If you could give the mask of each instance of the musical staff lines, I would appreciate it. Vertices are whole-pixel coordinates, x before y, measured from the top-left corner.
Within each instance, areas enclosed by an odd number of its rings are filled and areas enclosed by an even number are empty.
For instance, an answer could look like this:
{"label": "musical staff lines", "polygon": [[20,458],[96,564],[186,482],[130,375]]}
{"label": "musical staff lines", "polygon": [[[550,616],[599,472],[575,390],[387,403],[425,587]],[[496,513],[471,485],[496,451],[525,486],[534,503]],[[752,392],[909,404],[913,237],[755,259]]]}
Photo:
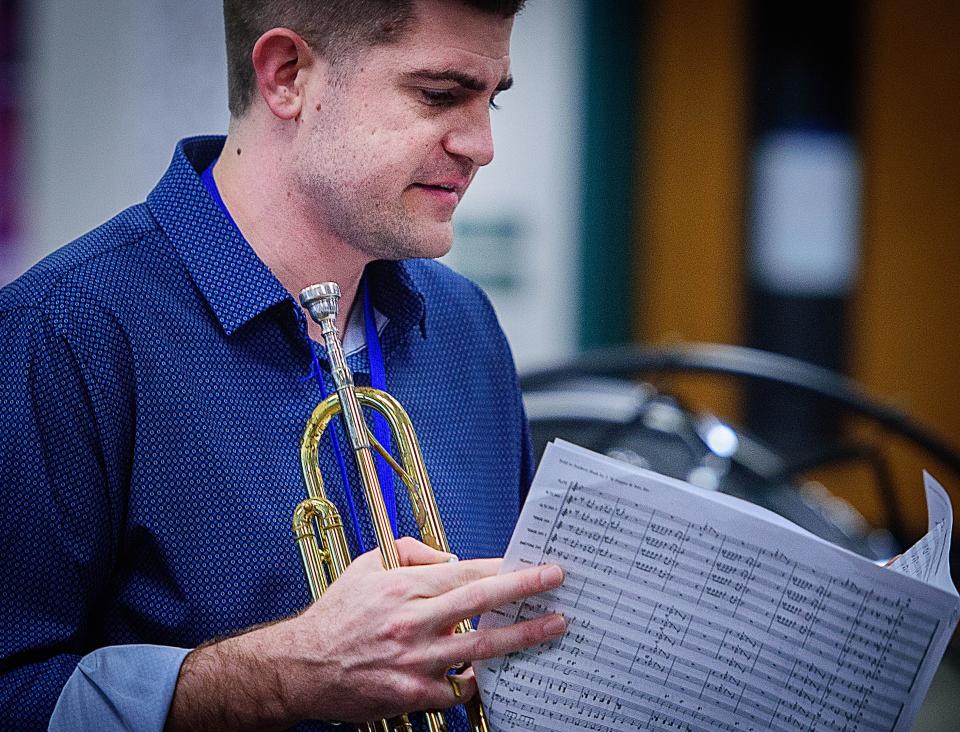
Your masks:
{"label": "musical staff lines", "polygon": [[[730,531],[722,518],[707,517],[694,496],[625,487],[624,480],[595,480],[602,464],[582,468],[569,460],[556,469],[546,489],[530,496],[535,520],[521,523],[509,553],[519,565],[555,562],[565,567],[567,581],[554,592],[495,611],[488,621],[500,625],[560,609],[568,617],[568,633],[552,643],[511,656],[504,664],[480,664],[481,687],[496,729],[681,730],[890,730],[896,728],[940,622],[938,610],[892,588],[823,563],[821,551],[788,554],[763,535]],[[579,472],[593,472],[593,480],[570,479]]]}

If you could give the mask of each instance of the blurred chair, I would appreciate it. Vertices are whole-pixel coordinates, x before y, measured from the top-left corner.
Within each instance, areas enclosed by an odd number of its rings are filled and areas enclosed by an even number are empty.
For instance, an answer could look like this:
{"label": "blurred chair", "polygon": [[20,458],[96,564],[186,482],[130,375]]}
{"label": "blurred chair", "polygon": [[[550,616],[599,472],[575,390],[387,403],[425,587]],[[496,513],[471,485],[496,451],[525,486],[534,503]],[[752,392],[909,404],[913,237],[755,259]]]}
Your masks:
{"label": "blurred chair", "polygon": [[[706,344],[688,344],[674,347],[626,346],[586,353],[562,366],[523,374],[521,382],[538,460],[547,442],[557,436],[583,446],[692,483],[708,490],[717,490],[740,497],[771,510],[822,537],[874,560],[894,556],[909,539],[881,439],[865,442],[842,437],[827,444],[808,446],[789,456],[711,413],[691,411],[676,395],[651,385],[650,376],[678,374],[717,374],[745,380],[759,380],[835,403],[843,413],[869,420],[878,426],[880,438],[894,433],[939,460],[960,478],[960,455],[938,437],[914,422],[905,414],[879,402],[855,382],[837,373],[788,357],[741,347]],[[884,515],[884,526],[872,527],[854,507],[818,483],[804,480],[804,474],[817,467],[860,461],[870,466]],[[952,565],[957,577],[956,545]]]}

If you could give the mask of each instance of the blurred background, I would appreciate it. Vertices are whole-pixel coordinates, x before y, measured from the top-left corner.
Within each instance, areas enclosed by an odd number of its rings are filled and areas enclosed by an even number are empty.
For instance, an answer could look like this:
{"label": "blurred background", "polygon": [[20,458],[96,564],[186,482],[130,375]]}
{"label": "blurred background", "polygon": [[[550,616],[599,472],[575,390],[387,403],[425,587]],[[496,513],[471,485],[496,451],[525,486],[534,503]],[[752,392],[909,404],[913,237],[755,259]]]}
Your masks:
{"label": "blurred background", "polygon": [[[876,0],[820,2],[532,0],[516,22],[513,49],[515,84],[493,116],[498,159],[480,175],[457,214],[456,243],[448,262],[477,281],[492,298],[524,375],[539,441],[556,433],[758,501],[826,533],[839,531],[852,549],[880,557],[916,540],[926,529],[921,469],[940,477],[958,507],[960,478],[951,459],[960,447],[960,311],[954,299],[960,270],[960,5],[952,0]],[[227,121],[222,21],[219,2],[185,3],[174,0],[0,0],[0,284],[11,280],[47,253],[144,197],[166,167],[177,138],[225,130]],[[807,362],[810,368],[748,352],[689,347],[704,343],[746,347]],[[734,432],[733,447],[710,444],[709,427],[719,424]],[[573,361],[591,372],[586,384],[557,369]],[[956,694],[940,674],[931,696]],[[589,406],[554,397],[582,390]],[[942,729],[935,710],[917,728]]]}

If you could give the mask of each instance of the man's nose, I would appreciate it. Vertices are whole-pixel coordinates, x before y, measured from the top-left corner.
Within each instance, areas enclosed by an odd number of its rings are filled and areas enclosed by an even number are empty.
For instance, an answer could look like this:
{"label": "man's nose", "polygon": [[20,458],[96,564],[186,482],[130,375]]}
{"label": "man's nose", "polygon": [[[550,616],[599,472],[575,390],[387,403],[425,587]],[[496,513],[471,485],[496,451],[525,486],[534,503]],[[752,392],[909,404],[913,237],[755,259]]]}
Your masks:
{"label": "man's nose", "polygon": [[485,166],[492,161],[494,154],[494,149],[489,108],[485,105],[482,110],[471,110],[463,115],[458,122],[447,134],[444,140],[444,147],[450,154],[467,158],[478,167]]}

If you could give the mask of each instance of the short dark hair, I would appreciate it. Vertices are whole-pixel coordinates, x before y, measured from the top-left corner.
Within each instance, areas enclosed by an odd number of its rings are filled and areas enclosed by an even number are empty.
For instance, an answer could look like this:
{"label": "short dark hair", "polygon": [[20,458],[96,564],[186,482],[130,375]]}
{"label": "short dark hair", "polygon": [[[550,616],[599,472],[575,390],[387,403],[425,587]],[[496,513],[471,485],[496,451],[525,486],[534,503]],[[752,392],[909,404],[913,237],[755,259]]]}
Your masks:
{"label": "short dark hair", "polygon": [[[279,0],[223,0],[227,58],[229,109],[234,118],[242,116],[250,106],[256,89],[256,80],[251,58],[254,45],[261,35],[272,28],[286,27],[300,34],[319,55],[336,62],[355,49],[391,43],[399,39],[408,27],[415,0]],[[506,18],[514,16],[524,6],[525,0],[449,0]]]}

